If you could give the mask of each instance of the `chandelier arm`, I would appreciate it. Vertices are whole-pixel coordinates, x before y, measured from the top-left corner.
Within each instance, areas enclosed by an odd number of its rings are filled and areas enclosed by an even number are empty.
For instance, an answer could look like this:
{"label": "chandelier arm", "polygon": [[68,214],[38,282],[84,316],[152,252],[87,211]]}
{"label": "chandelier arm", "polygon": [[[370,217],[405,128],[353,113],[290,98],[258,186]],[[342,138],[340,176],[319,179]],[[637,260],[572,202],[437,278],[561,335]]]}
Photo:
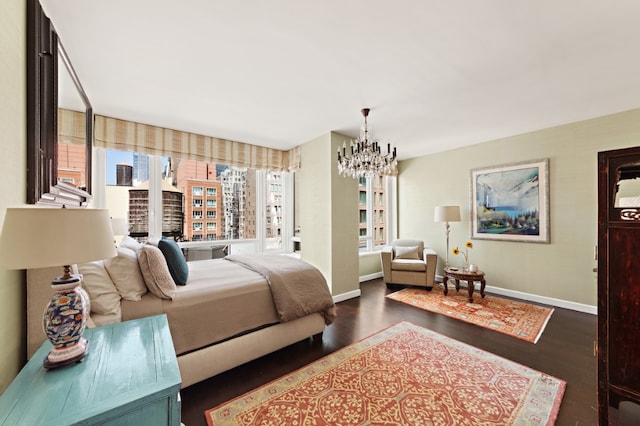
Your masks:
{"label": "chandelier arm", "polygon": [[364,125],[361,129],[360,136],[355,140],[350,141],[350,148],[351,154],[347,155],[346,144],[346,140],[342,146],[342,153],[338,147],[338,170],[341,175],[354,178],[369,177],[384,175],[393,175],[397,174],[396,148],[391,149],[391,144],[387,142],[387,153],[383,154],[380,142],[375,139],[371,140],[369,137],[368,120],[369,108],[363,108],[361,112],[364,118]]}

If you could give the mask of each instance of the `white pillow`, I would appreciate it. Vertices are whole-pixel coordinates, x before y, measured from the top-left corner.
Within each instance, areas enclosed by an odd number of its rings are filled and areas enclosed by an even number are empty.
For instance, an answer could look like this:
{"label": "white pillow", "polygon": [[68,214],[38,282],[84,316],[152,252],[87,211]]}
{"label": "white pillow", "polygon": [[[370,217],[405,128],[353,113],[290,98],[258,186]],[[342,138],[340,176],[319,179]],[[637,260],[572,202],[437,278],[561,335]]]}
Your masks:
{"label": "white pillow", "polygon": [[395,251],[396,255],[395,258],[401,259],[405,259],[420,260],[418,252],[418,246],[412,246],[408,247],[396,246]]}
{"label": "white pillow", "polygon": [[102,315],[121,315],[121,305],[120,303],[121,297],[104,266],[103,260],[78,265],[78,272],[83,275],[82,287],[85,289],[89,296],[91,304],[91,312]]}
{"label": "white pillow", "polygon": [[146,241],[146,245],[151,245],[157,247],[158,247],[160,239],[161,238],[153,237],[149,237]]}
{"label": "white pillow", "polygon": [[142,243],[139,242],[133,238],[129,236],[124,236],[121,241],[119,245],[119,247],[128,248],[133,250],[137,253],[140,249],[142,247]]}
{"label": "white pillow", "polygon": [[117,248],[117,256],[113,258],[107,259],[104,262],[105,267],[111,278],[118,292],[123,299],[133,301],[137,301],[141,300],[141,296],[147,293],[147,288],[138,263],[136,252],[130,248],[122,247]]}

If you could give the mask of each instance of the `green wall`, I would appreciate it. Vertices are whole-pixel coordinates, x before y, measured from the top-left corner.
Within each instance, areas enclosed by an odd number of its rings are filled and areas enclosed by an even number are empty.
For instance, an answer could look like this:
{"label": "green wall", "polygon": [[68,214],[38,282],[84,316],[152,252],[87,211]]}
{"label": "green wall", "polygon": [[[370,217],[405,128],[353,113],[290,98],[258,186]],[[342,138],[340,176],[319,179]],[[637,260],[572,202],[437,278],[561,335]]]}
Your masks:
{"label": "green wall", "polygon": [[[0,2],[0,50],[2,57],[0,64],[0,144],[2,151],[0,158],[0,166],[4,178],[0,180],[0,224],[4,219],[6,207],[21,205],[25,203],[26,185],[26,154],[25,81],[26,69],[25,60],[26,38],[26,4],[24,0]],[[17,374],[25,361],[26,349],[25,281],[23,272],[0,270],[0,347],[0,394],[4,391]]]}
{"label": "green wall", "polygon": [[372,252],[360,254],[359,259],[359,274],[362,278],[373,274],[382,273],[381,256],[379,252]]}
{"label": "green wall", "polygon": [[358,180],[351,178],[347,178],[339,175],[337,167],[337,150],[346,139],[348,141],[352,139],[332,131],[331,136],[330,155],[329,159],[331,166],[331,200],[332,226],[331,231],[332,239],[331,250],[333,269],[332,285],[334,295],[346,294],[357,291],[359,296],[359,275],[357,266],[359,261],[358,256],[359,225],[358,210]]}
{"label": "green wall", "polygon": [[[404,161],[399,165],[398,200],[399,237],[422,239],[439,253],[438,274],[442,273],[445,250],[444,224],[433,222],[434,207],[438,205],[461,205],[462,223],[451,223],[450,246],[463,245],[470,237],[470,169],[545,158],[549,158],[550,206],[550,244],[475,240],[469,254],[470,260],[486,272],[487,285],[590,306],[597,306],[597,285],[595,272],[594,248],[597,243],[597,152],[640,145],[640,109],[626,112],[542,130]],[[450,254],[449,261],[453,265],[461,263],[462,259]]]}
{"label": "green wall", "polygon": [[301,258],[320,269],[327,280],[334,296],[358,291],[358,269],[354,267],[358,262],[358,232],[357,215],[358,199],[357,194],[358,188],[356,180],[344,178],[338,175],[336,163],[337,159],[337,146],[348,138],[335,133],[328,133],[300,146],[302,163],[298,175],[299,192],[300,196]]}

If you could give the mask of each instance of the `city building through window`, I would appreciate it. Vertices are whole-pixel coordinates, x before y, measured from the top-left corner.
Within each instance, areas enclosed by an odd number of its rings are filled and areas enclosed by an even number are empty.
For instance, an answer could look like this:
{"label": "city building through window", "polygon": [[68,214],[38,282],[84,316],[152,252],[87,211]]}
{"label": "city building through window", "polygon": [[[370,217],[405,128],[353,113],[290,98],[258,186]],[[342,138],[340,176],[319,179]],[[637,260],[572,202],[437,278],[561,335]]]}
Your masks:
{"label": "city building through window", "polygon": [[384,176],[378,176],[371,178],[359,178],[359,251],[370,251],[375,250],[387,243],[388,238],[386,234],[384,225],[385,217],[389,212],[387,205],[387,195],[388,177]]}

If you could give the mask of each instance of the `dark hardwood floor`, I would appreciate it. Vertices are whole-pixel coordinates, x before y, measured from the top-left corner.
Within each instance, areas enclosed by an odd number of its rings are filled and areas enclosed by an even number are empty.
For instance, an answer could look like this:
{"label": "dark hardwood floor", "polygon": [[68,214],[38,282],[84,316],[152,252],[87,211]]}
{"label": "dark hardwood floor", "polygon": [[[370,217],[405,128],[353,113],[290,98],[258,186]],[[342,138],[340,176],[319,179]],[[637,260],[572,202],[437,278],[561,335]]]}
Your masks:
{"label": "dark hardwood floor", "polygon": [[594,351],[597,316],[557,307],[537,344],[533,344],[440,315],[424,311],[399,302],[388,300],[384,296],[390,292],[381,279],[361,283],[361,297],[338,303],[338,319],[325,330],[322,342],[303,341],[194,385],[182,390],[182,421],[187,426],[205,425],[204,411],[258,387],[283,375],[398,322],[405,320],[567,381],[567,385],[556,425],[597,425],[596,366]]}

